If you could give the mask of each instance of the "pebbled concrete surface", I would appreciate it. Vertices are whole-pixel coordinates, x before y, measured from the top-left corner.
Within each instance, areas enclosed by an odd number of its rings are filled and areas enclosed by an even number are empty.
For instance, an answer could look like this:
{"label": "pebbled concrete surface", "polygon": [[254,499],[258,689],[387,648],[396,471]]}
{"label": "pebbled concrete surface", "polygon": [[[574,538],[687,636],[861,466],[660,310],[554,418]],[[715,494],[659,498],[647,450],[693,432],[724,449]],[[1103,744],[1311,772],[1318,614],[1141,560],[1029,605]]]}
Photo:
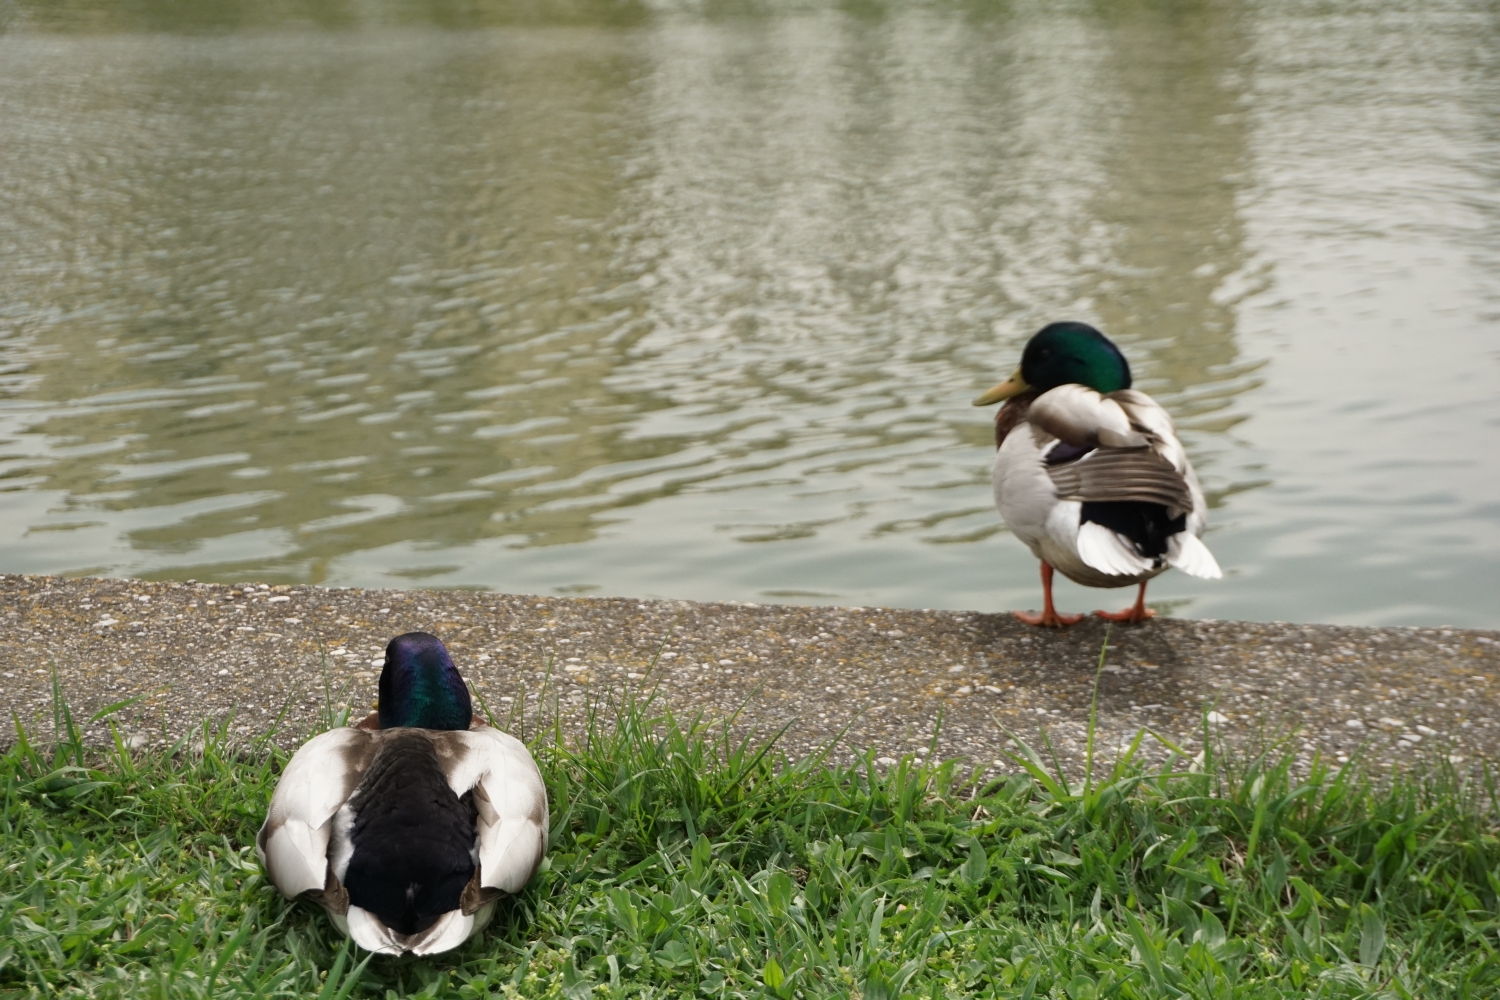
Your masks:
{"label": "pebbled concrete surface", "polygon": [[[722,718],[744,706],[735,726],[767,735],[791,723],[779,746],[792,757],[806,754],[847,729],[837,753],[873,747],[884,758],[928,751],[935,723],[943,718],[935,752],[1001,771],[1008,730],[1040,748],[1044,731],[1066,768],[1078,769],[1105,625],[1094,620],[1060,632],[1025,627],[1008,614],[537,597],[455,591],[426,592],[194,584],[0,575],[0,709],[46,739],[51,733],[51,671],[80,720],[127,697],[141,700],[112,716],[124,737],[137,745],[165,744],[207,719],[224,720],[242,738],[263,732],[285,703],[288,745],[317,727],[325,709],[324,667],[338,702],[361,714],[372,705],[384,644],[397,633],[421,629],[439,635],[495,715],[524,736],[537,733],[556,710],[568,735],[579,734],[589,701],[653,689],[678,714]],[[1253,747],[1268,734],[1294,732],[1291,748],[1339,760],[1360,751],[1383,765],[1441,754],[1459,764],[1496,759],[1500,744],[1500,633],[1430,628],[1371,628],[1161,619],[1112,629],[1099,682],[1098,742],[1106,757],[1145,725],[1191,752],[1201,749],[1204,719],[1230,746]],[[91,741],[108,738],[103,721],[88,726]],[[15,741],[7,726],[0,745]]]}

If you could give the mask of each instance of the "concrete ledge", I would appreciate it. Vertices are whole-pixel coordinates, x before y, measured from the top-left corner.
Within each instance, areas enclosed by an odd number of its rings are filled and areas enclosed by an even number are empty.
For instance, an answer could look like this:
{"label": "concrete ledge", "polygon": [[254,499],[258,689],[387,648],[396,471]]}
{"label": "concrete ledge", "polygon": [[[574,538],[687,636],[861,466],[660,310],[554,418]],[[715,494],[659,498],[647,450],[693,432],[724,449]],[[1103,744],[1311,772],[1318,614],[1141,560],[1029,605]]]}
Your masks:
{"label": "concrete ledge", "polygon": [[[590,699],[660,684],[659,696],[678,713],[720,718],[746,703],[735,728],[765,734],[792,723],[780,746],[791,756],[804,755],[849,726],[842,751],[872,747],[885,757],[926,750],[939,713],[943,722],[936,752],[987,767],[1002,756],[1008,729],[1039,746],[1042,729],[1070,769],[1081,760],[1090,696],[1106,626],[1096,620],[1059,632],[1026,627],[1007,614],[533,597],[459,591],[426,592],[214,585],[0,575],[0,709],[50,736],[51,672],[81,720],[123,698],[142,697],[115,720],[137,746],[175,740],[203,719],[233,716],[232,732],[260,733],[288,701],[287,743],[315,727],[324,707],[324,670],[356,712],[372,705],[384,645],[394,634],[419,629],[437,633],[496,715],[534,732],[555,706],[565,734],[578,734]],[[1099,692],[1099,740],[1106,756],[1144,725],[1193,750],[1201,747],[1204,712],[1232,746],[1298,727],[1293,747],[1338,759],[1359,751],[1384,764],[1441,754],[1461,763],[1494,758],[1500,745],[1500,634],[1456,629],[1370,628],[1162,619],[1141,626],[1112,627]],[[92,740],[108,734],[102,722],[88,730]]]}

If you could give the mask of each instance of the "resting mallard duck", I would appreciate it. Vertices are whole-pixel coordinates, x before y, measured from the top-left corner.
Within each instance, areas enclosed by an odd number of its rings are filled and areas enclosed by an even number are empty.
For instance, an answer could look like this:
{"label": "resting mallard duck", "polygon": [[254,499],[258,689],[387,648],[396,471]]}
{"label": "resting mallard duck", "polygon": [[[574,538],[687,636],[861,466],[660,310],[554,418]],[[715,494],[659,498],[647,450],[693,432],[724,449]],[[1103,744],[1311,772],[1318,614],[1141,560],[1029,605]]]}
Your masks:
{"label": "resting mallard duck", "polygon": [[1052,604],[1053,568],[1077,583],[1098,588],[1140,584],[1136,604],[1122,612],[1095,612],[1110,621],[1138,622],[1154,616],[1144,603],[1147,582],[1172,565],[1194,576],[1217,580],[1223,573],[1200,537],[1206,527],[1206,505],[1198,481],[1166,411],[1147,395],[1132,389],[1129,365],[1119,349],[1099,331],[1084,323],[1060,322],[1043,327],[1026,345],[1020,366],[1010,378],[973,400],[977,407],[1008,401],[996,414],[996,454],[992,478],[996,505],[1007,526],[1040,559],[1045,607],[1041,614],[1015,613],[1028,624],[1056,627],[1076,623],[1082,615],[1059,615]]}
{"label": "resting mallard duck", "polygon": [[291,759],[277,786],[256,846],[270,880],[289,900],[304,895],[325,907],[336,924],[364,948],[378,953],[428,955],[455,948],[485,926],[501,893],[518,893],[538,869],[548,844],[548,802],[539,770],[523,743],[473,717],[469,693],[440,639],[417,631],[391,640],[379,682],[378,711],[356,726],[327,731],[304,744]]}

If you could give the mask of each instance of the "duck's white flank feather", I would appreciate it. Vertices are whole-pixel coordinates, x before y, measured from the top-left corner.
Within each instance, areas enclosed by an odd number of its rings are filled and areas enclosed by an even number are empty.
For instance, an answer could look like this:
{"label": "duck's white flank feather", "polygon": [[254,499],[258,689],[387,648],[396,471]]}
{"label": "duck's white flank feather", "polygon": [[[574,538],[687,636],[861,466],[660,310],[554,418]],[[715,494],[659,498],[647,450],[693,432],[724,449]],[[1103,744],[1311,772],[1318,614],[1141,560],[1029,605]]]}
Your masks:
{"label": "duck's white flank feather", "polygon": [[327,857],[328,866],[341,884],[345,881],[348,867],[352,860],[353,851],[352,830],[355,818],[355,811],[350,802],[346,801],[335,814],[331,822],[332,835],[329,842]]}

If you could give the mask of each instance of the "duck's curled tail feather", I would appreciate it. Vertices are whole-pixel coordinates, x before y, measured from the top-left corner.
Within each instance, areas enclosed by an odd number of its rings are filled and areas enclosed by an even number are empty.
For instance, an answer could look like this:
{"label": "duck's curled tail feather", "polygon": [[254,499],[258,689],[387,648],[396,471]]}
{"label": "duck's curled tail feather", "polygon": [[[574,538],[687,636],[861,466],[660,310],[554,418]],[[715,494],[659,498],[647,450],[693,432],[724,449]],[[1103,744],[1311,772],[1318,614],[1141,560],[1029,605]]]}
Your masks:
{"label": "duck's curled tail feather", "polygon": [[1187,530],[1171,536],[1168,542],[1167,560],[1170,565],[1196,577],[1207,579],[1221,579],[1222,570],[1208,547],[1196,536]]}

